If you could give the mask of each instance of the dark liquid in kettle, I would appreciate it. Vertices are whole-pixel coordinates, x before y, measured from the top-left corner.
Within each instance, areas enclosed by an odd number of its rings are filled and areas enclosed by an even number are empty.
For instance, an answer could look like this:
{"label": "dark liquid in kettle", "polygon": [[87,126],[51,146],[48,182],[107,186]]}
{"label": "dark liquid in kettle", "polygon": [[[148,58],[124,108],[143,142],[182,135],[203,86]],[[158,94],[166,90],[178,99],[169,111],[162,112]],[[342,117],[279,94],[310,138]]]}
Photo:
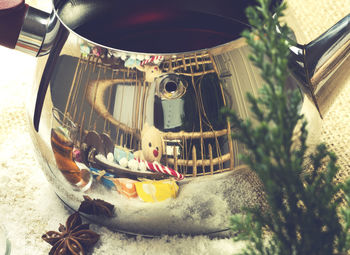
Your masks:
{"label": "dark liquid in kettle", "polygon": [[209,48],[226,43],[238,38],[243,30],[248,27],[243,24],[235,20],[208,14],[190,11],[168,10],[156,10],[144,12],[136,11],[129,15],[119,14],[107,14],[93,19],[76,28],[75,31],[84,37],[100,44],[118,49],[138,52],[159,53],[175,53]]}

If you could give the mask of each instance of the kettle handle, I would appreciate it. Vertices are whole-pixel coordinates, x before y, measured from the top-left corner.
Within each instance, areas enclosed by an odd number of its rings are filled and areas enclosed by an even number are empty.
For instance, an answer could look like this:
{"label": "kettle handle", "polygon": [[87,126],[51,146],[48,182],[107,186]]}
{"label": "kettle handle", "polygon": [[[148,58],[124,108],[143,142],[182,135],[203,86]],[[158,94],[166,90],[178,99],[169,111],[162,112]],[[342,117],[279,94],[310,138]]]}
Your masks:
{"label": "kettle handle", "polygon": [[16,47],[17,41],[27,12],[29,7],[23,0],[0,0],[0,45],[13,49]]}

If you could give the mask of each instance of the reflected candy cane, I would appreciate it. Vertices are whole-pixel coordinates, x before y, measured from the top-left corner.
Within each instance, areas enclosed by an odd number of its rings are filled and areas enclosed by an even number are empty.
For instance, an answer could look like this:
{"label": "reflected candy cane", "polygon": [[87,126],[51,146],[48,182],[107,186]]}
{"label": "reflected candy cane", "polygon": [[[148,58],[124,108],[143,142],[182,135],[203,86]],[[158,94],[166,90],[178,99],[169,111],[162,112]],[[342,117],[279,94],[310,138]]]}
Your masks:
{"label": "reflected candy cane", "polygon": [[164,57],[162,56],[153,56],[148,59],[141,61],[140,65],[142,66],[148,64],[152,64],[159,65],[164,59]]}
{"label": "reflected candy cane", "polygon": [[153,162],[153,163],[145,161],[146,160],[138,160],[140,164],[144,164],[148,170],[155,172],[158,172],[172,176],[179,180],[185,179],[184,178],[184,176],[178,172],[166,166],[161,165],[161,164],[156,161]]}

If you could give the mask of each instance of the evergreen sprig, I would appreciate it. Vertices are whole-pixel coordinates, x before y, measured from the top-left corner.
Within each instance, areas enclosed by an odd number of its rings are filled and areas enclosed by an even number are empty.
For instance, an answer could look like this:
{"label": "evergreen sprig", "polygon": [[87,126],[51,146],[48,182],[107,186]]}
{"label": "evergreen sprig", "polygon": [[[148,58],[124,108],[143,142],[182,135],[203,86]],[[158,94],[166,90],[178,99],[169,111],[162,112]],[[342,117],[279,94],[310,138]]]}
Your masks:
{"label": "evergreen sprig", "polygon": [[[336,164],[336,155],[328,150],[324,144],[318,145],[314,153],[309,154],[306,142],[307,136],[307,122],[299,111],[301,96],[299,91],[288,91],[285,85],[288,74],[288,59],[291,42],[288,38],[291,32],[290,28],[285,24],[281,25],[280,20],[286,8],[285,3],[274,7],[271,12],[271,0],[257,0],[258,6],[247,7],[247,16],[252,27],[252,31],[245,31],[243,35],[252,51],[250,59],[261,71],[261,76],[265,82],[257,98],[250,94],[247,95],[255,121],[243,120],[234,112],[227,109],[223,111],[231,120],[235,131],[233,137],[245,145],[249,153],[242,156],[244,162],[248,164],[257,174],[264,185],[266,200],[269,208],[265,211],[260,208],[244,208],[244,214],[234,215],[231,221],[233,230],[239,233],[234,239],[249,241],[244,254],[322,255],[339,254],[350,249],[350,237],[349,233],[350,225],[350,182],[343,184],[335,183],[334,178],[339,170]],[[312,163],[310,169],[305,170],[306,159]],[[345,201],[345,207],[341,207],[342,201]],[[343,196],[338,196],[341,191]]]}

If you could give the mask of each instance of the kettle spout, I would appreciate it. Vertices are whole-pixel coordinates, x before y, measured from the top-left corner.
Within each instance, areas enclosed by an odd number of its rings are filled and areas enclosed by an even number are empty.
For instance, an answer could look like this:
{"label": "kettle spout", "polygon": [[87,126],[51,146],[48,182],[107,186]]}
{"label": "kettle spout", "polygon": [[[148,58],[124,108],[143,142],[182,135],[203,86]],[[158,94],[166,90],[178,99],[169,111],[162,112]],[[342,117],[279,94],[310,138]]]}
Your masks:
{"label": "kettle spout", "polygon": [[344,61],[349,57],[350,49],[350,14],[349,14],[316,39],[305,45],[298,44],[290,48],[291,52],[289,63],[289,67],[292,72],[292,74],[301,84],[304,91],[311,97],[319,111],[321,116],[326,110],[329,107],[330,99],[333,98],[340,89],[337,87],[339,84],[328,82],[330,77],[336,72]]}

